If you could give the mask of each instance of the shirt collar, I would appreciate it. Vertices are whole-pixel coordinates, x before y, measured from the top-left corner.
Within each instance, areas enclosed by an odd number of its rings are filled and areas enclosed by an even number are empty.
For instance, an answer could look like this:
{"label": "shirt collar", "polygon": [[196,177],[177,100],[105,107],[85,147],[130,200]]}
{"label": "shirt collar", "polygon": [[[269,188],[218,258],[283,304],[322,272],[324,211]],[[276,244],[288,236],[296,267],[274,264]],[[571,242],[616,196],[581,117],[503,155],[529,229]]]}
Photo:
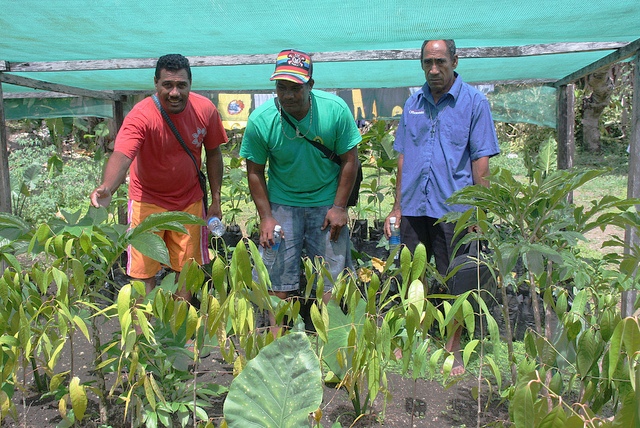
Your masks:
{"label": "shirt collar", "polygon": [[[442,100],[450,96],[452,97],[454,101],[459,97],[462,85],[462,79],[457,72],[454,71],[455,80],[452,86],[447,93],[442,96],[439,100]],[[435,105],[434,100],[427,82],[426,81],[422,88],[422,96],[426,98],[427,101],[433,105]]]}

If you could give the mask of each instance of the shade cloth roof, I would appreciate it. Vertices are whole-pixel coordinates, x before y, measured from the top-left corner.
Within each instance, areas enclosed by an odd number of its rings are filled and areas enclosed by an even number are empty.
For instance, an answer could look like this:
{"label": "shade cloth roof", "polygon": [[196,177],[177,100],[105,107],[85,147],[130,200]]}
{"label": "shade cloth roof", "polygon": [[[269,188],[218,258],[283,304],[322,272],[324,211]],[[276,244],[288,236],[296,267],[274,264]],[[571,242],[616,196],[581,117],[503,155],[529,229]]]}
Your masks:
{"label": "shade cloth roof", "polygon": [[[616,47],[640,39],[640,0],[496,0],[481,2],[458,0],[439,2],[420,0],[324,0],[320,1],[290,0],[137,0],[0,0],[0,72],[92,90],[136,91],[153,89],[151,70],[125,68],[133,66],[151,67],[159,55],[178,52],[190,57],[213,57],[215,63],[224,60],[234,65],[193,67],[193,90],[243,90],[270,89],[274,85],[269,80],[276,53],[285,48],[296,48],[312,53],[315,61],[314,75],[317,88],[373,88],[419,86],[424,83],[424,76],[416,59],[423,39],[453,38],[462,51],[458,71],[466,82],[535,81],[556,82],[614,52]],[[544,48],[549,52],[573,48],[588,49],[587,43],[613,43],[610,50],[489,58],[468,58],[476,52],[465,48],[531,47],[534,52]],[[2,86],[5,96],[25,89],[5,82]],[[373,57],[385,56],[411,58],[390,60],[363,60],[373,51]],[[64,71],[32,71],[36,66]],[[198,58],[192,58],[192,64],[198,66]],[[260,64],[241,65],[248,62],[264,62]],[[324,62],[333,58],[343,60]]]}

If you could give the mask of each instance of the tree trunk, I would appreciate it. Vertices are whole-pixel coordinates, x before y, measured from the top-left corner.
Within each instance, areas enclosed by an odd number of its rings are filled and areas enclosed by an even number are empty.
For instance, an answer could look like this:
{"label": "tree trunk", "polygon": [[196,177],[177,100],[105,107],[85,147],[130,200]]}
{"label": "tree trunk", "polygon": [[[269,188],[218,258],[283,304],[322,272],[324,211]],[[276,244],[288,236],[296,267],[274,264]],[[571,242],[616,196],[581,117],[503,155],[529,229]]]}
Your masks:
{"label": "tree trunk", "polygon": [[592,90],[591,94],[583,100],[583,118],[582,122],[583,128],[583,147],[593,153],[597,153],[601,151],[599,122],[604,108],[608,105],[613,89],[613,85],[611,81],[609,69],[602,69],[588,76],[587,80],[587,84]]}

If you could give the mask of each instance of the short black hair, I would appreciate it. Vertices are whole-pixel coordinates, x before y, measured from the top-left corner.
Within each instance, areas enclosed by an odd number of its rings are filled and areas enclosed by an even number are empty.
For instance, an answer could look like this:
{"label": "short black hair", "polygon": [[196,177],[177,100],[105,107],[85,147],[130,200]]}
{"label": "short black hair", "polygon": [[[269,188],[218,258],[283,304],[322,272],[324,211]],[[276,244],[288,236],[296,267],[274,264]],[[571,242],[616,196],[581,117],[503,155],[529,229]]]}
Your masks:
{"label": "short black hair", "polygon": [[176,71],[182,70],[186,70],[188,78],[191,83],[192,76],[189,62],[187,58],[180,54],[168,54],[160,57],[157,62],[156,67],[155,74],[155,78],[159,80],[161,70]]}
{"label": "short black hair", "polygon": [[424,49],[427,44],[431,41],[439,40],[443,40],[444,41],[451,59],[453,61],[454,58],[456,54],[456,45],[454,40],[452,39],[431,39],[429,40],[425,40],[422,45],[421,50],[420,60],[421,64],[422,64],[424,53]]}

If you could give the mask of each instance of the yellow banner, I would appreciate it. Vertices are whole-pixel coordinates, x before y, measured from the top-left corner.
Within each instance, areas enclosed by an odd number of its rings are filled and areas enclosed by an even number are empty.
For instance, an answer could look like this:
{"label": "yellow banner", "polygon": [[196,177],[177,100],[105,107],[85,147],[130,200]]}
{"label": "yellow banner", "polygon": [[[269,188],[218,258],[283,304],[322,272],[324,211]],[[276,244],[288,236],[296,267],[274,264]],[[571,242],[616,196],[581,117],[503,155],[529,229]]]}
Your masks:
{"label": "yellow banner", "polygon": [[220,113],[223,124],[226,129],[238,129],[246,127],[246,123],[248,118],[251,107],[251,102],[252,98],[251,94],[232,94],[220,93],[218,96],[218,109]]}

